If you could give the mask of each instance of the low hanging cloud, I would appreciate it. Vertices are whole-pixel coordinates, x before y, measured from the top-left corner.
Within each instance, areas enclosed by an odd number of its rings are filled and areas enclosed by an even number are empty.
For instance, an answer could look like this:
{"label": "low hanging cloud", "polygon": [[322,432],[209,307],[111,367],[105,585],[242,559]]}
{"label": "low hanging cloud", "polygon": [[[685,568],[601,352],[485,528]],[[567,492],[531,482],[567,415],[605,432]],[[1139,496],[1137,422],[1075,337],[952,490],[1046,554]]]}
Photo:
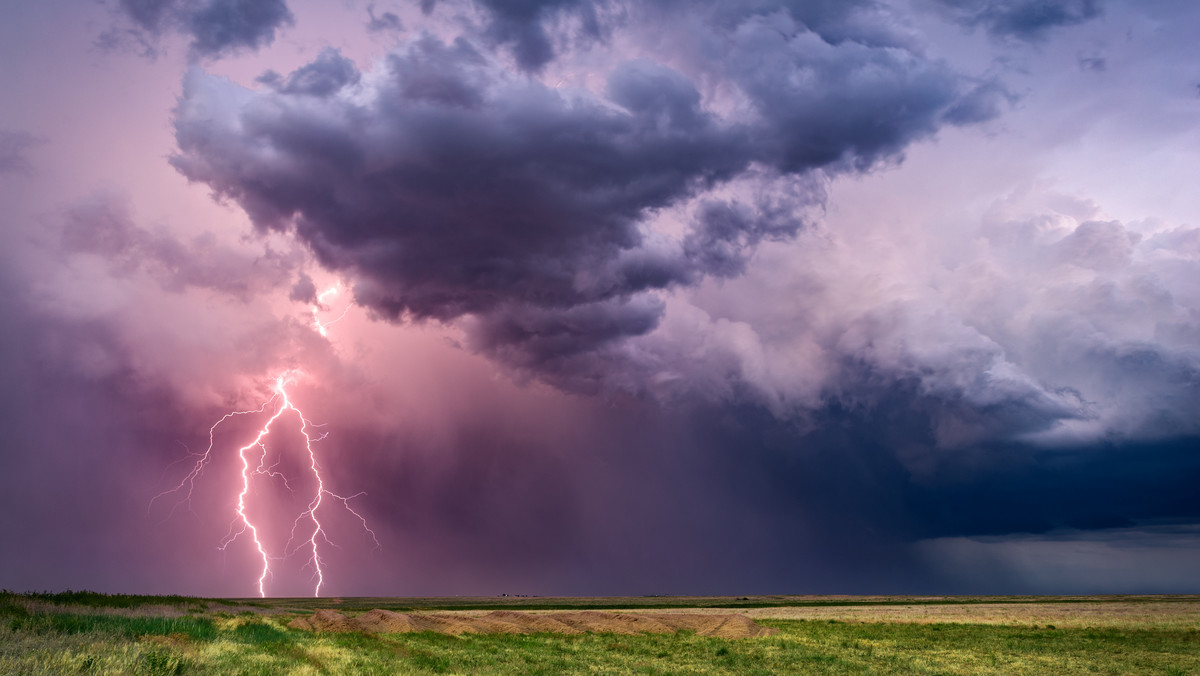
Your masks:
{"label": "low hanging cloud", "polygon": [[112,29],[101,37],[101,45],[115,46],[131,39],[140,44],[145,52],[153,55],[155,42],[166,33],[180,33],[190,38],[190,55],[197,59],[215,58],[246,50],[252,51],[272,44],[278,30],[293,23],[293,16],[284,0],[118,0],[117,9],[133,27],[124,31]]}
{"label": "low hanging cloud", "polygon": [[[571,370],[603,368],[589,359],[607,354],[619,360],[622,341],[652,332],[662,320],[664,292],[741,274],[751,253],[765,241],[786,241],[804,229],[824,202],[823,177],[859,172],[902,159],[905,148],[949,125],[979,122],[996,114],[1004,89],[969,78],[906,47],[861,6],[759,3],[699,5],[704,47],[676,68],[677,54],[652,41],[636,54],[607,64],[601,87],[553,87],[511,66],[489,46],[490,29],[448,40],[424,33],[405,42],[375,68],[364,72],[332,50],[289,75],[264,75],[265,90],[251,90],[195,69],[187,76],[175,121],[179,152],[170,160],[182,174],[243,207],[261,231],[293,232],[326,267],[354,278],[356,299],[381,318],[464,320],[471,347],[560,384],[594,389],[604,376],[580,378]],[[647,12],[683,11],[667,2]]]}

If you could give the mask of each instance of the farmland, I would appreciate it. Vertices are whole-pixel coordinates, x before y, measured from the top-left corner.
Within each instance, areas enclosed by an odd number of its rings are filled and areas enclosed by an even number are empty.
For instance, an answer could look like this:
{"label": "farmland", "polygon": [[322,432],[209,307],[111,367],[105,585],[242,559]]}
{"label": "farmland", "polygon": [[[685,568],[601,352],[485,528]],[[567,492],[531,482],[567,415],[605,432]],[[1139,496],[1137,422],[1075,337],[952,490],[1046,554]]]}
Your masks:
{"label": "farmland", "polygon": [[[37,674],[256,674],[611,673],[618,674],[725,673],[868,674],[1200,674],[1200,596],[1031,597],[867,597],[789,596],[723,597],[225,599],[174,597],[112,596],[91,593],[5,594],[0,595],[0,673]],[[623,615],[675,613],[741,614],[778,633],[747,638],[722,638],[685,630],[674,633],[441,633],[434,631],[330,633],[297,629],[294,621],[325,609],[352,618],[374,608],[411,614],[415,617],[476,618],[497,611],[539,615],[583,611],[618,612]]]}

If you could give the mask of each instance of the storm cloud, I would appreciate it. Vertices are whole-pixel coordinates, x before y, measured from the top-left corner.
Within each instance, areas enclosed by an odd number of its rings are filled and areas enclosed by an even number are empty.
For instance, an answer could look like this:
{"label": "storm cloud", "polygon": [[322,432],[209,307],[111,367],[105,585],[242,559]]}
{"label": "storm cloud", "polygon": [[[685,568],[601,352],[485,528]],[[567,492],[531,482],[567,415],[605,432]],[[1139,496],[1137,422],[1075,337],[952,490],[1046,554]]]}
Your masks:
{"label": "storm cloud", "polygon": [[[930,448],[963,448],[992,439],[1007,438],[1056,445],[1090,443],[1114,434],[1125,439],[1159,439],[1200,433],[1191,411],[1200,405],[1200,356],[1193,339],[1199,329],[1196,279],[1200,260],[1186,245],[1196,233],[1194,228],[1158,226],[1154,235],[1141,235],[1141,225],[1094,219],[1095,204],[1048,209],[1052,196],[1021,207],[1000,202],[977,225],[955,224],[971,247],[933,227],[891,234],[922,242],[923,255],[897,255],[871,242],[887,236],[883,227],[866,227],[863,232],[804,236],[803,247],[774,246],[744,279],[675,304],[667,312],[699,317],[676,330],[669,318],[664,336],[677,340],[698,332],[719,337],[717,316],[742,328],[741,335],[717,341],[738,365],[737,372],[777,410],[820,408],[830,401],[856,409],[895,408],[895,402],[881,396],[895,386],[915,387],[929,420]],[[768,302],[732,304],[733,297],[794,299],[783,308]],[[641,353],[655,353],[652,345],[641,344]],[[889,283],[877,283],[884,270]]]}
{"label": "storm cloud", "polygon": [[[293,17],[284,0],[119,0],[117,8],[133,26],[131,34],[152,53],[154,41],[169,32],[182,33],[190,38],[190,53],[194,58],[211,59],[244,50],[255,50],[273,43],[279,29],[292,23]],[[122,37],[119,32],[109,31],[101,40],[107,43],[119,42]]]}
{"label": "storm cloud", "polygon": [[[705,56],[682,71],[654,50],[609,64],[600,88],[557,88],[509,68],[487,48],[486,35],[445,40],[427,33],[406,41],[374,69],[361,73],[332,51],[285,77],[268,73],[269,90],[252,91],[198,70],[188,74],[174,124],[179,151],[171,161],[184,175],[243,207],[260,230],[294,232],[326,267],[354,279],[356,299],[382,317],[450,321],[469,316],[471,346],[555,378],[565,363],[655,329],[661,316],[660,292],[738,274],[760,241],[788,239],[805,227],[804,210],[824,200],[817,176],[859,172],[902,159],[905,148],[944,126],[986,120],[1000,109],[980,101],[998,93],[938,62],[879,38],[829,40],[779,5],[708,8]],[[814,26],[842,25],[852,9],[813,13]],[[799,192],[773,196],[755,186],[796,178]],[[699,77],[727,91],[719,101],[700,93]]]}
{"label": "storm cloud", "polygon": [[[1193,591],[1200,517],[1200,199],[1189,183],[1196,158],[1194,65],[1200,7],[1188,3],[751,0],[622,2],[617,0],[225,3],[113,1],[78,5],[9,2],[0,25],[9,58],[0,139],[0,376],[0,416],[8,441],[0,455],[0,587],[239,595],[254,593],[258,553],[244,538],[224,549],[243,465],[237,451],[267,414],[233,417],[217,429],[213,454],[189,501],[171,493],[226,412],[259,410],[280,372],[297,373],[289,394],[322,436],[316,447],[326,480],[375,528],[380,549],[351,514],[329,509],[328,594],[1015,593]],[[292,425],[267,440],[297,494],[271,476],[256,476],[251,506],[275,552],[284,546],[310,465]],[[135,59],[93,53],[95,26],[111,26],[112,10],[151,47],[197,42],[188,58]],[[303,560],[280,560],[268,594],[313,593]]]}

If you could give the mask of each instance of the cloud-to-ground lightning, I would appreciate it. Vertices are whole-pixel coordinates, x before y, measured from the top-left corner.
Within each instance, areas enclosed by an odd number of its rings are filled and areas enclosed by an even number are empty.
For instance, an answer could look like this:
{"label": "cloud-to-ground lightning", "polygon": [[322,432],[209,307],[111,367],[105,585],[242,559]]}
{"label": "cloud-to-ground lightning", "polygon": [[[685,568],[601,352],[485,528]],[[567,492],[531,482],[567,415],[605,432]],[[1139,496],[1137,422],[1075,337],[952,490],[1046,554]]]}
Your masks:
{"label": "cloud-to-ground lightning", "polygon": [[[320,519],[320,511],[327,497],[340,502],[347,511],[359,520],[365,531],[379,548],[378,539],[364,517],[350,506],[350,501],[364,493],[346,496],[338,495],[327,488],[314,445],[326,435],[314,436],[311,432],[312,424],[295,404],[287,390],[302,373],[297,370],[289,370],[277,375],[273,382],[271,396],[257,409],[228,412],[209,429],[209,447],[202,453],[194,454],[197,458],[191,470],[175,487],[156,496],[151,502],[168,494],[183,492],[183,502],[189,501],[197,479],[213,457],[217,428],[232,417],[266,413],[272,409],[271,415],[249,442],[238,449],[238,457],[241,461],[240,484],[236,496],[235,516],[225,537],[218,547],[223,550],[247,533],[263,565],[256,582],[259,596],[266,596],[266,582],[272,576],[271,562],[288,556],[307,548],[310,556],[308,563],[313,570],[314,596],[319,596],[325,581],[321,544],[333,545]],[[283,479],[285,487],[291,490],[287,477],[275,470],[280,461],[268,466],[266,440],[276,422],[285,417],[294,417],[299,425],[299,433],[307,453],[307,465],[315,483],[315,489],[306,509],[293,522],[290,538],[281,555],[272,557],[259,532],[264,527],[255,522],[247,511],[247,501],[255,476]],[[298,545],[293,548],[297,531],[306,522],[312,533]]]}

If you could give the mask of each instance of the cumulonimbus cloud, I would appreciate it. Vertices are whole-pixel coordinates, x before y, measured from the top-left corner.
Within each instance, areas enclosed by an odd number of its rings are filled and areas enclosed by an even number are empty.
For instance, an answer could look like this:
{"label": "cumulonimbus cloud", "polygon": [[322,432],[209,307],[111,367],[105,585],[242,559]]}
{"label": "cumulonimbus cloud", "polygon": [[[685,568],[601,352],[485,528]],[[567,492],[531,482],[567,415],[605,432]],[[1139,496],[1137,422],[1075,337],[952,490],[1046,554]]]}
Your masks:
{"label": "cumulonimbus cloud", "polygon": [[[819,176],[862,171],[902,158],[905,147],[947,125],[979,122],[997,114],[1004,88],[963,76],[945,63],[924,56],[878,22],[869,4],[745,2],[689,5],[688,39],[700,43],[682,66],[677,53],[650,43],[605,65],[602,86],[557,88],[511,64],[487,28],[449,40],[422,33],[405,42],[374,68],[365,72],[332,50],[288,76],[268,74],[265,89],[251,90],[195,69],[187,76],[175,121],[178,152],[171,161],[181,173],[242,206],[259,229],[294,232],[326,267],[354,278],[357,300],[383,318],[467,319],[473,347],[521,367],[552,375],[579,354],[596,354],[656,328],[662,315],[661,291],[740,274],[750,251],[764,241],[788,239],[805,226],[806,209],[824,203]],[[664,2],[644,9],[658,16],[684,7]],[[508,5],[491,2],[484,8],[503,15]],[[763,190],[787,183],[787,191]]]}

